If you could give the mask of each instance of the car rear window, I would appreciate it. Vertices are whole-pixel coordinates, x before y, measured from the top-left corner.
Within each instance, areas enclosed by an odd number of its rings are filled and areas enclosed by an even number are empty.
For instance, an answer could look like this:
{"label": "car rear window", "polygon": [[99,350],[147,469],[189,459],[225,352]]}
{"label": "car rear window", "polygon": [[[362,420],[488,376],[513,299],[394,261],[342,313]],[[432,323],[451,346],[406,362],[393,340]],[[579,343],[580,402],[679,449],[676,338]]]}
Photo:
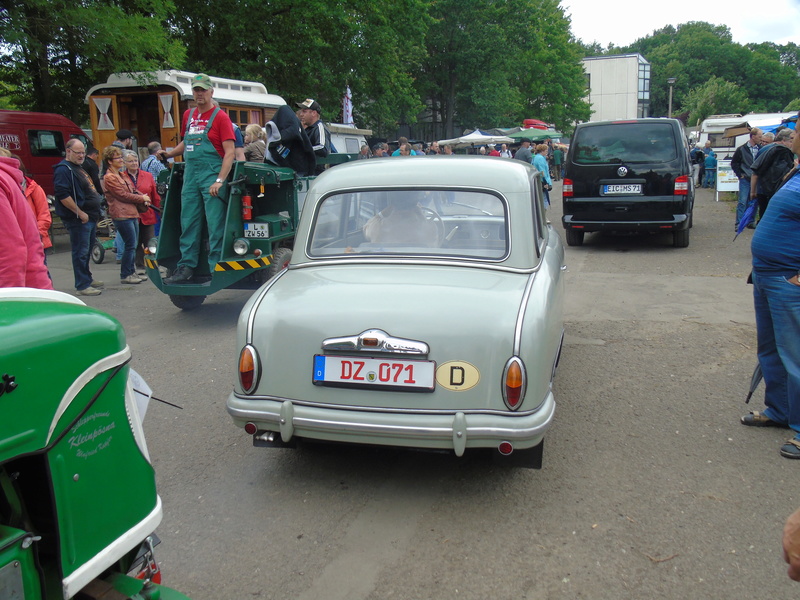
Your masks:
{"label": "car rear window", "polygon": [[508,220],[505,200],[487,192],[456,190],[395,189],[342,193],[326,197],[319,205],[309,238],[308,253],[310,257],[328,257],[340,255],[387,255],[455,257],[497,260],[504,258],[508,251]]}
{"label": "car rear window", "polygon": [[674,128],[668,123],[612,123],[582,128],[577,132],[572,162],[576,164],[589,165],[631,163],[656,163],[672,161],[678,156]]}

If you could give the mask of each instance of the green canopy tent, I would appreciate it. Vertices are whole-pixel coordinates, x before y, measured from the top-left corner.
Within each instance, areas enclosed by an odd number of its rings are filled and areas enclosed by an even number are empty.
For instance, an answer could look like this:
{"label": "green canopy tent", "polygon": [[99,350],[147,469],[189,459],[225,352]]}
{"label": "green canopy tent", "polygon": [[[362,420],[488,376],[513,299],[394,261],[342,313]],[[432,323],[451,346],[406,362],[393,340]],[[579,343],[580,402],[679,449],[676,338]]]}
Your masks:
{"label": "green canopy tent", "polygon": [[516,141],[522,141],[527,140],[532,142],[535,141],[543,141],[547,139],[555,139],[565,137],[562,133],[555,131],[534,129],[531,128],[527,129],[523,129],[507,135]]}

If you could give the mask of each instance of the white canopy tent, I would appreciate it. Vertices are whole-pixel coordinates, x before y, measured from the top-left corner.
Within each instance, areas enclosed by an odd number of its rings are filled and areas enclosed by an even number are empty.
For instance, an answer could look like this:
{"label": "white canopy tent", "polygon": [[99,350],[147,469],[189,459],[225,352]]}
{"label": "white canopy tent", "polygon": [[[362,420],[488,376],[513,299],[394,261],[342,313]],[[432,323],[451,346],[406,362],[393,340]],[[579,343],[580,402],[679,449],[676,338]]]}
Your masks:
{"label": "white canopy tent", "polygon": [[490,135],[482,134],[478,129],[466,135],[456,138],[437,141],[440,146],[449,145],[455,148],[466,148],[475,146],[479,146],[491,144],[514,143],[513,139],[506,136]]}

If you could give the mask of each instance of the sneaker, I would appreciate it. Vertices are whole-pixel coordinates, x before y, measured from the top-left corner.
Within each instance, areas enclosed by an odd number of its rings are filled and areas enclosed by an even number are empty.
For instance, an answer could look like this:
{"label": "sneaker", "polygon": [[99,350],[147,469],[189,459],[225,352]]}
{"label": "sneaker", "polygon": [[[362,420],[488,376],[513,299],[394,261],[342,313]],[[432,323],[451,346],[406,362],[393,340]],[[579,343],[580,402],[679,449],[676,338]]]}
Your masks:
{"label": "sneaker", "polygon": [[102,294],[102,291],[93,287],[89,287],[82,290],[77,290],[75,295],[82,296],[96,296]]}
{"label": "sneaker", "polygon": [[147,272],[145,268],[143,267],[137,266],[136,269],[136,274],[139,275],[146,275]]}
{"label": "sneaker", "polygon": [[116,260],[116,264],[119,264],[117,265],[121,264],[121,259],[117,258]]}
{"label": "sneaker", "polygon": [[90,287],[95,288],[103,288],[104,286],[104,282],[95,280],[93,280],[90,285]]}
{"label": "sneaker", "polygon": [[168,285],[180,283],[191,282],[193,275],[193,269],[182,265],[180,265],[176,270],[171,277],[166,278],[163,282]]}
{"label": "sneaker", "polygon": [[133,274],[121,279],[121,283],[124,284],[138,284],[142,282],[142,278],[141,280],[137,275]]}

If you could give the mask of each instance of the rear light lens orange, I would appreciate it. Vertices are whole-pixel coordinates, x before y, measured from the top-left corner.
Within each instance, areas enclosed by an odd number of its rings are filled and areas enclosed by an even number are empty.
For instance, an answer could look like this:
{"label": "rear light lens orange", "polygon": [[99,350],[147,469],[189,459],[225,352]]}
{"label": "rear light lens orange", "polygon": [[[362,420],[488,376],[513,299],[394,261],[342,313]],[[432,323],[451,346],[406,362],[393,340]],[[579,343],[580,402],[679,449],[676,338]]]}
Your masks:
{"label": "rear light lens orange", "polygon": [[509,409],[513,411],[518,410],[521,405],[524,398],[526,385],[526,377],[524,365],[519,357],[513,357],[507,362],[503,376],[503,398],[504,402]]}
{"label": "rear light lens orange", "polygon": [[258,356],[254,347],[250,345],[246,345],[242,350],[240,354],[238,367],[240,384],[244,392],[248,394],[252,393],[257,386],[260,374]]}
{"label": "rear light lens orange", "polygon": [[565,178],[562,185],[562,193],[563,197],[573,197],[573,183],[571,179]]}
{"label": "rear light lens orange", "polygon": [[674,195],[688,195],[689,187],[689,180],[687,175],[683,175],[676,178],[674,188]]}

